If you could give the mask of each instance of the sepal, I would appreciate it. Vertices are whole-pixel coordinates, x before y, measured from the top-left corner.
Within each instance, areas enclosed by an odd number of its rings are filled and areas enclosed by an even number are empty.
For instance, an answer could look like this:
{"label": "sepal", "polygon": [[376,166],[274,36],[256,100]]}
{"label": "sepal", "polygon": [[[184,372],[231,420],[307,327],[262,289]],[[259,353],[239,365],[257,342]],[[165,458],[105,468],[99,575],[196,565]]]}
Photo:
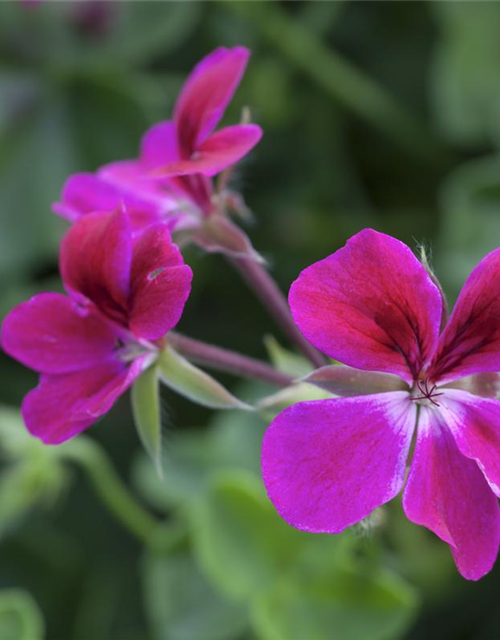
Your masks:
{"label": "sepal", "polygon": [[159,476],[163,478],[162,457],[161,412],[159,386],[159,374],[157,364],[145,370],[132,386],[131,397],[134,420],[139,437],[145,449],[152,460]]}
{"label": "sepal", "polygon": [[306,376],[300,381],[312,384],[325,390],[332,394],[339,396],[346,397],[375,394],[401,390],[409,390],[407,383],[397,376],[387,373],[366,371],[360,370],[344,365],[329,365],[319,368]]}
{"label": "sepal", "polygon": [[265,263],[264,258],[253,248],[247,235],[237,226],[225,216],[218,214],[213,214],[206,218],[198,230],[193,233],[192,240],[197,246],[210,253],[222,253],[232,257],[243,258],[241,257],[250,258],[260,263]]}
{"label": "sepal", "polygon": [[195,403],[214,409],[231,409],[252,410],[251,406],[239,400],[217,381],[205,372],[194,365],[168,345],[162,352],[159,359],[159,371],[161,381],[171,389]]}

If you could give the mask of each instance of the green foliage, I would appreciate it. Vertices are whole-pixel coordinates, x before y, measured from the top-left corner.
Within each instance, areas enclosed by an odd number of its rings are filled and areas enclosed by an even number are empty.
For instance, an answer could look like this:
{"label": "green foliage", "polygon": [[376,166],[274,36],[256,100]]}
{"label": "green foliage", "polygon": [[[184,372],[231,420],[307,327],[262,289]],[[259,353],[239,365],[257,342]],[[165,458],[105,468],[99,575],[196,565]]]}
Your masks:
{"label": "green foliage", "polygon": [[136,381],[133,386],[131,393],[132,407],[135,423],[139,436],[144,447],[153,461],[158,472],[161,476],[162,470],[162,464],[161,462],[162,450],[161,417],[158,370],[156,365],[148,368]]}
{"label": "green foliage", "polygon": [[[231,187],[241,190],[256,220],[245,228],[285,292],[303,267],[336,251],[354,233],[367,225],[396,236],[411,246],[424,242],[448,295],[455,296],[472,266],[500,243],[499,132],[500,5],[488,2],[154,2],[140,1],[93,4],[47,1],[31,7],[15,1],[0,4],[0,319],[17,303],[41,291],[61,290],[56,253],[67,224],[49,212],[67,176],[74,171],[91,171],[101,164],[136,156],[143,131],[153,122],[168,119],[182,81],[195,63],[216,46],[248,45],[254,51],[248,69],[224,119],[228,124],[237,122],[245,105],[265,131],[261,144],[233,175]],[[25,393],[36,384],[36,377],[0,353],[0,640],[37,640],[45,635],[40,614],[26,592],[11,587],[26,588],[43,609],[48,638],[70,640],[313,640],[489,640],[498,637],[498,569],[478,585],[467,585],[458,577],[446,545],[424,529],[406,522],[399,503],[385,507],[366,525],[337,536],[315,536],[291,530],[279,518],[266,498],[260,478],[260,445],[269,420],[286,405],[324,394],[306,383],[281,391],[261,384],[232,388],[230,379],[214,379],[169,352],[162,376],[174,391],[159,399],[152,368],[132,392],[141,435],[165,473],[162,482],[148,456],[140,453],[127,400],[121,403],[85,436],[60,447],[46,447],[28,434],[16,409]],[[221,258],[188,247],[183,252],[194,272],[193,291],[181,323],[182,332],[265,359],[261,336],[278,331]],[[297,378],[311,369],[278,332],[264,344],[274,366]],[[239,397],[261,410],[213,412],[204,406],[240,406]],[[161,524],[123,489],[131,471],[132,486]]]}
{"label": "green foliage", "polygon": [[294,559],[307,538],[307,534],[296,531],[284,523],[279,517],[264,493],[261,481],[249,474],[239,471],[226,471],[213,475],[210,479],[206,498],[198,502],[193,511],[193,536],[196,552],[204,569],[221,590],[236,599],[245,600],[270,588],[276,578]]}
{"label": "green foliage", "polygon": [[0,591],[0,637],[4,640],[42,640],[44,636],[44,624],[42,615],[36,603],[28,592],[20,589],[5,589]]}
{"label": "green foliage", "polygon": [[144,596],[146,609],[156,640],[192,640],[197,637],[206,640],[231,640],[240,636],[248,625],[247,617],[243,606],[227,600],[212,586],[200,571],[194,561],[187,542],[174,543],[168,552],[161,554],[149,552],[143,560]]}

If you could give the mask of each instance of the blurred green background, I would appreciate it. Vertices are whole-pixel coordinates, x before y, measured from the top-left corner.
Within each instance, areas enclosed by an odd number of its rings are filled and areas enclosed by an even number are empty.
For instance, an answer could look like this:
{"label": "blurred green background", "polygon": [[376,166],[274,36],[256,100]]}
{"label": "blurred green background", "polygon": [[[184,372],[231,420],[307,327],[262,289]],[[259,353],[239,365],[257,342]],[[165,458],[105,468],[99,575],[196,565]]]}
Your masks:
{"label": "blurred green background", "polygon": [[[135,2],[0,3],[0,317],[21,300],[41,290],[58,290],[57,247],[66,225],[49,211],[67,175],[136,154],[141,133],[154,122],[168,117],[180,86],[195,62],[219,45],[247,44],[254,52],[246,75],[225,119],[236,123],[245,104],[266,133],[261,143],[238,170],[235,181],[256,217],[247,230],[285,291],[304,266],[331,253],[366,225],[396,236],[415,248],[421,243],[431,251],[434,267],[452,300],[475,262],[500,243],[500,2]],[[313,536],[294,531],[281,522],[266,499],[259,474],[259,446],[266,422],[257,416],[231,412],[221,415],[194,406],[167,391],[163,398],[166,458],[164,482],[159,481],[138,443],[126,397],[90,432],[93,443],[86,448],[45,448],[25,435],[16,408],[37,377],[0,353],[0,640],[207,640],[494,640],[500,636],[500,566],[476,585],[459,578],[446,545],[426,531],[406,522],[397,501],[342,536]],[[188,249],[185,257],[195,270],[194,289],[179,328],[187,334],[266,359],[263,335],[272,334],[287,348],[286,340],[222,258]],[[120,491],[113,468],[143,505],[163,523],[146,545],[117,522],[104,505],[106,489]],[[221,380],[247,399],[261,397],[271,389],[221,376]],[[286,370],[290,365],[275,350],[274,357]]]}

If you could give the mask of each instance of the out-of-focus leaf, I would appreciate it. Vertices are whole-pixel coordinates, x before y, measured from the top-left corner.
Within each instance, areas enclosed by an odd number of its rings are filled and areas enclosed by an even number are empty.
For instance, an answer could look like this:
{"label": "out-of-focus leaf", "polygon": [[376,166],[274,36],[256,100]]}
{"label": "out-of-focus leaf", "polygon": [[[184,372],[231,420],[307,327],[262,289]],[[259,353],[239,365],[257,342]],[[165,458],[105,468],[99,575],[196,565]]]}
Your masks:
{"label": "out-of-focus leaf", "polygon": [[312,367],[309,361],[302,356],[286,349],[282,347],[272,335],[268,335],[263,339],[272,364],[280,371],[296,378],[301,378],[311,372]]}
{"label": "out-of-focus leaf", "polygon": [[498,247],[500,236],[500,158],[495,156],[470,162],[458,168],[443,185],[441,193],[442,217],[440,250],[437,254],[437,272],[447,285],[452,287],[454,292],[458,292],[470,272],[486,253]]}
{"label": "out-of-focus leaf", "polygon": [[30,594],[26,591],[19,589],[6,589],[0,591],[0,637],[3,640],[41,640],[44,636],[44,622],[40,609]]}
{"label": "out-of-focus leaf", "polygon": [[97,73],[84,73],[73,78],[68,88],[68,92],[75,133],[79,145],[85,158],[85,168],[92,169],[97,166],[109,163],[115,160],[136,157],[140,139],[149,124],[143,109],[140,97],[136,92],[131,90],[127,76],[112,69],[104,69]]}
{"label": "out-of-focus leaf", "polygon": [[62,102],[53,101],[40,107],[36,114],[28,118],[14,138],[6,131],[7,140],[0,141],[0,226],[2,230],[0,237],[0,274],[5,275],[25,269],[37,259],[54,259],[65,224],[50,212],[51,203],[56,199],[65,178],[74,169],[77,162],[75,148],[68,127],[68,115]]}
{"label": "out-of-focus leaf", "polygon": [[288,526],[278,515],[265,495],[261,481],[246,471],[218,471],[210,479],[207,495],[197,503],[193,511],[194,522],[193,537],[195,551],[204,570],[213,582],[228,596],[238,599],[245,599],[270,588],[279,575],[286,570],[308,538],[308,534],[296,530]]}
{"label": "out-of-focus leaf", "polygon": [[439,124],[443,131],[453,139],[466,143],[474,143],[493,139],[500,142],[500,128],[498,114],[500,103],[500,86],[498,82],[498,70],[500,63],[500,51],[498,34],[500,29],[500,5],[495,2],[469,3],[459,2],[432,2],[431,5],[441,27],[441,36],[437,42],[432,79],[435,112]]}
{"label": "out-of-focus leaf", "polygon": [[162,476],[162,448],[161,415],[159,388],[159,382],[158,367],[155,365],[148,368],[135,382],[132,389],[131,396],[134,419],[139,436],[144,447],[153,461],[158,474]]}
{"label": "out-of-focus leaf", "polygon": [[[245,469],[254,473],[257,478],[260,474],[260,453],[262,437],[268,425],[257,412],[219,412],[214,415],[207,430],[185,430],[171,434],[164,451],[164,481],[159,480],[147,458],[140,456],[134,468],[134,482],[145,498],[157,509],[168,511],[173,507],[185,508],[203,492],[208,477],[211,472],[218,469]],[[252,399],[262,392],[261,386],[254,383],[245,383],[238,387],[241,395]]]}
{"label": "out-of-focus leaf", "polygon": [[104,41],[99,50],[100,55],[107,55],[114,59],[136,64],[149,60],[159,55],[163,56],[175,50],[183,41],[187,39],[196,27],[201,17],[202,6],[195,2],[129,2],[121,3],[111,32]]}
{"label": "out-of-focus leaf", "polygon": [[382,570],[369,571],[352,561],[337,562],[333,567],[326,555],[322,563],[330,569],[318,575],[315,571],[298,574],[296,580],[282,581],[273,592],[260,598],[254,609],[253,621],[262,640],[381,640],[386,640],[400,637],[412,621],[416,604],[415,594],[408,584],[389,572]]}
{"label": "out-of-focus leaf", "polygon": [[162,352],[159,359],[160,377],[164,384],[181,395],[198,404],[215,409],[238,409],[251,410],[250,406],[242,402],[235,397],[213,378],[187,360],[170,347],[166,347]]}
{"label": "out-of-focus leaf", "polygon": [[34,506],[52,504],[68,484],[68,477],[64,466],[60,463],[58,451],[41,443],[27,432],[18,411],[0,405],[0,459],[9,462],[0,470],[0,536],[17,524],[20,519]]}
{"label": "out-of-focus leaf", "polygon": [[164,548],[168,550],[163,553],[148,552],[143,560],[142,569],[144,592],[144,602],[154,640],[233,640],[240,637],[248,625],[248,614],[243,606],[228,601],[214,589],[197,567],[191,555],[185,531],[178,527],[174,531],[170,530],[158,533],[169,538],[168,543]]}

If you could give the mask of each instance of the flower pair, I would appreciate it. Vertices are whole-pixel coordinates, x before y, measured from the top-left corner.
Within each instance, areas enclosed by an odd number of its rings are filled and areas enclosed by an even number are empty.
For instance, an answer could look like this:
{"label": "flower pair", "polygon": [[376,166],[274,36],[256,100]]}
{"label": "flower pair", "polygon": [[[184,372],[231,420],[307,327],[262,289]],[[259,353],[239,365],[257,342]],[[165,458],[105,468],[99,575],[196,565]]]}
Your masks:
{"label": "flower pair", "polygon": [[29,432],[48,443],[59,443],[77,434],[110,409],[116,399],[160,356],[164,335],[177,324],[190,291],[192,276],[170,234],[173,230],[209,250],[255,255],[246,236],[226,218],[221,202],[216,202],[211,176],[235,163],[257,143],[261,136],[260,128],[251,124],[226,127],[213,133],[243,75],[250,52],[241,46],[231,49],[219,48],[199,63],[186,82],[175,107],[173,120],[156,124],[144,136],[139,160],[115,162],[99,169],[96,174],[83,173],[70,176],[64,188],[61,202],[54,205],[54,211],[74,223],[62,243],[60,254],[60,270],[68,296],[50,293],[42,294],[15,308],[3,322],[1,338],[2,348],[13,357],[42,374],[39,386],[27,395],[21,408]]}
{"label": "flower pair", "polygon": [[500,366],[500,248],[490,254],[471,273],[442,331],[443,303],[441,291],[410,249],[396,239],[367,229],[354,236],[343,249],[304,270],[292,286],[289,299],[295,321],[307,339],[328,356],[345,364],[327,366],[312,373],[307,380],[343,397],[300,403],[288,408],[274,420],[264,438],[262,458],[264,480],[269,496],[283,518],[294,526],[307,531],[337,533],[368,516],[376,508],[394,498],[403,488],[411,442],[416,432],[414,453],[403,494],[403,507],[409,520],[426,527],[448,543],[460,573],[468,579],[478,579],[491,569],[497,555],[500,541],[500,404],[497,398]]}
{"label": "flower pair", "polygon": [[221,47],[204,58],[194,69],[185,84],[176,103],[172,120],[161,122],[150,128],[142,138],[139,159],[114,162],[98,169],[95,174],[83,173],[72,175],[64,185],[61,201],[54,205],[54,212],[72,221],[91,212],[110,210],[122,202],[126,205],[134,229],[139,230],[157,222],[166,222],[180,240],[193,242],[208,251],[217,251],[234,255],[243,254],[258,257],[245,234],[228,219],[226,210],[246,211],[239,195],[224,190],[214,191],[212,176],[234,165],[253,148],[261,138],[262,130],[255,124],[243,124],[224,127],[213,134],[243,75],[251,53],[244,47],[225,48]]}

